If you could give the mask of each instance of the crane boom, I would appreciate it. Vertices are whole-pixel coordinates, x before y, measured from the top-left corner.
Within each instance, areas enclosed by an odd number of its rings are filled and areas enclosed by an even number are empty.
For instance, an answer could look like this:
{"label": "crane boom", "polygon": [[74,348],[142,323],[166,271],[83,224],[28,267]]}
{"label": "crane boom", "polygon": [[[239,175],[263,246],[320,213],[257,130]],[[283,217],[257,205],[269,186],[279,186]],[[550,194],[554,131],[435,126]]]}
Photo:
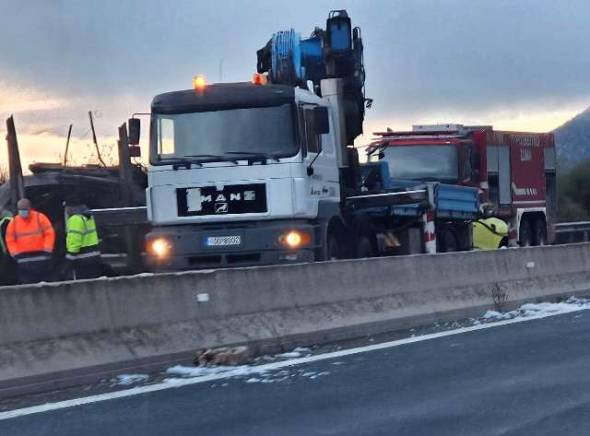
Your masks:
{"label": "crane boom", "polygon": [[354,140],[362,131],[365,109],[365,95],[364,91],[365,75],[363,56],[363,46],[360,29],[352,26],[350,18],[345,10],[336,10],[330,12],[325,29],[315,28],[309,38],[303,39],[294,29],[276,32],[263,48],[257,51],[257,73],[268,73],[270,82],[294,86],[308,87],[308,81],[313,82],[313,91],[321,97],[320,81],[329,78],[339,78],[343,80],[344,96],[344,110],[346,125],[346,136],[347,144],[352,144]]}

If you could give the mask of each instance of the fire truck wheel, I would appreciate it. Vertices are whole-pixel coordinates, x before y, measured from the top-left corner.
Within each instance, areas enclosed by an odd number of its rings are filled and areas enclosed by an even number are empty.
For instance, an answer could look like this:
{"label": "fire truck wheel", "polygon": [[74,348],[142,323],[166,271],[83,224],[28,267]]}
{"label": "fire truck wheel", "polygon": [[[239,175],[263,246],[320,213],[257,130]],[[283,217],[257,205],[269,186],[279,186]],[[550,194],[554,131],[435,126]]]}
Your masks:
{"label": "fire truck wheel", "polygon": [[440,250],[438,251],[445,252],[453,252],[458,251],[458,243],[457,238],[453,230],[448,228],[444,229],[440,238]]}
{"label": "fire truck wheel", "polygon": [[531,226],[529,220],[524,217],[521,221],[519,235],[519,245],[523,247],[532,246],[532,235]]}
{"label": "fire truck wheel", "polygon": [[546,223],[543,218],[539,218],[535,221],[534,228],[534,245],[542,246],[547,244],[547,236]]}
{"label": "fire truck wheel", "polygon": [[356,252],[356,258],[368,258],[374,256],[373,247],[369,238],[365,236],[361,236],[358,240]]}

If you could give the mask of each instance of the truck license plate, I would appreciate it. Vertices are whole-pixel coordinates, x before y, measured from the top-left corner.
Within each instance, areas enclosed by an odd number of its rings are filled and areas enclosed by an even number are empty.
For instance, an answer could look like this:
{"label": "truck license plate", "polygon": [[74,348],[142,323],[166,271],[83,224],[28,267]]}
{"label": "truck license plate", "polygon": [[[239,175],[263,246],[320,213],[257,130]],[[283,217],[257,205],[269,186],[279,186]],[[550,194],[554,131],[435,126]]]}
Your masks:
{"label": "truck license plate", "polygon": [[241,244],[241,236],[237,235],[231,236],[224,236],[206,237],[206,245],[210,247],[227,246],[236,246]]}

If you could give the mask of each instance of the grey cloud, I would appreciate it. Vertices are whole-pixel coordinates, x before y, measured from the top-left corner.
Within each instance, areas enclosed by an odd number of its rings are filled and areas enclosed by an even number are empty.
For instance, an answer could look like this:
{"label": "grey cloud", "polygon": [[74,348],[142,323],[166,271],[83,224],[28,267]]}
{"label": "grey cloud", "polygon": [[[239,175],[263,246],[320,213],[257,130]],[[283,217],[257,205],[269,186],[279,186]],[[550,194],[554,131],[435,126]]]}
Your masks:
{"label": "grey cloud", "polygon": [[63,95],[87,101],[90,108],[94,100],[108,101],[101,109],[124,117],[117,101],[122,93],[134,95],[144,110],[151,96],[157,92],[189,86],[192,75],[200,72],[217,81],[222,60],[224,80],[248,80],[255,67],[255,52],[274,31],[293,27],[307,35],[315,25],[323,25],[329,9],[347,7],[355,24],[362,27],[366,49],[367,94],[376,100],[370,117],[413,117],[426,112],[446,111],[475,113],[514,107],[563,105],[572,100],[590,100],[590,59],[588,45],[590,38],[590,3],[582,0],[509,0],[319,1],[281,2],[265,0],[251,1],[94,1],[39,0],[11,3],[0,18],[0,36],[11,43],[0,46],[0,77],[48,87]]}

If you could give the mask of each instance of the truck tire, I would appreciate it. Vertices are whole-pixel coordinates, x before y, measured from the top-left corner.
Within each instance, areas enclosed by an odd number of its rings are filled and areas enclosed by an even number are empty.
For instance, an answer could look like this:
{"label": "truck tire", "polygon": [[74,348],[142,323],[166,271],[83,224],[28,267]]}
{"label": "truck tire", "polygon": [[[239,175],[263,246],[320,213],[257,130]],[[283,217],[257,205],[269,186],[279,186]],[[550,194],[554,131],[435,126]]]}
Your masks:
{"label": "truck tire", "polygon": [[327,251],[326,260],[335,260],[340,258],[340,249],[337,237],[333,234],[329,234],[327,242]]}
{"label": "truck tire", "polygon": [[458,251],[459,248],[457,238],[454,232],[450,228],[445,228],[442,233],[438,238],[439,242],[439,250],[437,251],[444,252],[453,252]]}
{"label": "truck tire", "polygon": [[357,246],[355,253],[357,258],[367,258],[374,257],[374,253],[373,246],[370,240],[367,236],[362,236],[358,238]]}
{"label": "truck tire", "polygon": [[528,219],[525,218],[521,220],[519,235],[519,245],[522,247],[527,247],[532,245],[532,231],[530,223]]}
{"label": "truck tire", "polygon": [[542,246],[546,245],[547,241],[547,235],[546,222],[544,218],[539,218],[535,221],[534,228],[534,233],[533,244],[537,246]]}

